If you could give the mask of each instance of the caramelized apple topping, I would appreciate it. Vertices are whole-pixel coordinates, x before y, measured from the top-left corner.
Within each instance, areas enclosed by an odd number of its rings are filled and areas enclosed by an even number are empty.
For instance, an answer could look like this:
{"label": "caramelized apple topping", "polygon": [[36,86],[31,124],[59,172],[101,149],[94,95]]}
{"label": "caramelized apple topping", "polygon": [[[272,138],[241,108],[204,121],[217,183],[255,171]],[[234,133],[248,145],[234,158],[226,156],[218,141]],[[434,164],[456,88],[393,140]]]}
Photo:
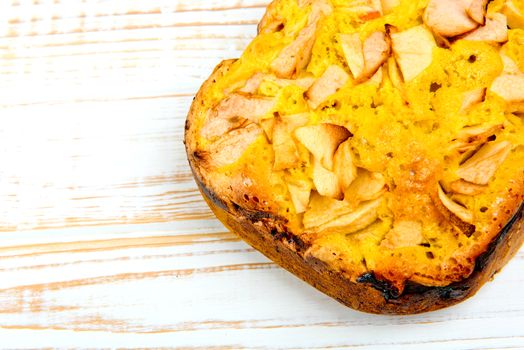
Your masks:
{"label": "caramelized apple topping", "polygon": [[486,19],[486,24],[482,26],[470,33],[464,36],[463,39],[467,40],[476,41],[483,41],[491,43],[504,43],[508,41],[508,35],[507,20],[506,16],[502,14],[497,13]]}
{"label": "caramelized apple topping", "polygon": [[390,41],[384,32],[374,32],[362,43],[358,33],[350,34],[341,34],[340,39],[343,51],[348,65],[353,75],[354,79],[358,82],[371,78],[379,69],[389,56],[390,52]]}
{"label": "caramelized apple topping", "polygon": [[452,192],[459,194],[470,195],[470,196],[477,195],[482,193],[486,190],[486,186],[479,185],[462,180],[456,180],[450,184],[450,188]]}
{"label": "caramelized apple topping", "polygon": [[272,140],[275,157],[273,169],[277,171],[295,167],[299,164],[300,160],[297,146],[292,136],[294,130],[299,127],[305,125],[309,120],[309,115],[306,113],[283,117],[279,117],[275,118],[272,135]]}
{"label": "caramelized apple topping", "polygon": [[312,49],[316,38],[316,32],[319,21],[322,17],[331,13],[332,9],[330,4],[326,1],[316,0],[306,2],[311,4],[311,12],[306,27],[301,30],[295,40],[290,44],[282,49],[282,50],[275,60],[271,64],[271,68],[276,75],[281,78],[290,78],[303,70],[308,65],[311,58]]}
{"label": "caramelized apple topping", "polygon": [[317,159],[314,163],[313,174],[313,182],[317,191],[320,195],[328,197],[339,200],[342,200],[344,195],[337,176],[333,171],[327,170]]}
{"label": "caramelized apple topping", "polygon": [[[478,4],[476,0],[430,0],[424,14],[424,21],[427,26],[432,29],[435,33],[444,37],[454,37],[471,31],[477,28],[484,20],[486,9],[482,7],[482,4]],[[480,14],[478,10],[479,6],[482,9]]]}
{"label": "caramelized apple topping", "polygon": [[[303,214],[303,226],[307,231],[351,234],[366,228],[378,220],[380,207],[389,197],[383,194],[388,190],[385,175],[359,167],[352,148],[351,132],[345,127],[330,123],[310,124],[310,112],[288,116],[271,113],[277,104],[277,99],[255,95],[268,83],[279,87],[296,86],[305,91],[304,95],[311,110],[318,108],[348,83],[350,74],[341,66],[331,63],[318,79],[307,71],[320,21],[334,10],[329,0],[298,0],[298,6],[311,8],[305,27],[295,33],[295,39],[282,49],[270,65],[268,71],[255,73],[251,78],[230,86],[225,92],[227,97],[210,109],[201,130],[202,136],[207,139],[207,150],[200,155],[208,166],[223,167],[236,162],[253,142],[264,132],[272,146],[274,153],[273,170],[283,176],[296,214]],[[418,77],[432,64],[434,52],[438,45],[449,48],[456,39],[500,44],[508,41],[508,28],[524,28],[524,16],[513,0],[506,0],[502,13],[487,13],[488,0],[429,0],[423,16],[424,24],[401,31],[386,23],[386,31],[365,31],[367,37],[360,37],[361,33],[339,34],[338,38],[347,64],[356,84],[368,81],[374,84],[382,84],[386,76],[406,102],[407,88],[411,89],[411,82]],[[429,194],[436,208],[455,230],[469,237],[476,231],[474,212],[460,202],[466,196],[476,196],[485,192],[496,173],[511,152],[513,145],[508,141],[495,141],[495,135],[504,128],[504,124],[488,125],[465,126],[451,142],[450,151],[461,154],[464,162],[457,167],[455,181],[440,184]],[[500,52],[505,68],[488,89],[508,103],[511,111],[524,109],[524,74],[502,48]],[[423,227],[418,217],[410,218],[401,215],[379,245],[386,249],[392,249],[417,246],[424,242]],[[400,0],[354,0],[336,10],[355,12],[364,20],[380,17],[400,4]],[[469,112],[486,99],[488,87],[481,87],[464,93],[460,112],[465,119],[471,116]],[[261,26],[262,33],[271,33],[282,30],[286,20],[274,13]],[[299,166],[301,179],[292,176]],[[434,186],[433,177],[428,175],[429,186]],[[319,120],[328,120],[331,116],[322,114]],[[429,174],[433,174],[431,170],[423,169]]]}
{"label": "caramelized apple topping", "polygon": [[320,232],[327,230],[330,232],[337,232],[349,234],[363,229],[370,225],[378,219],[378,210],[382,202],[382,198],[363,203],[355,209],[348,205],[343,201],[339,201],[329,198],[320,196],[313,193],[309,209],[305,212],[303,220],[304,227],[309,230]]}
{"label": "caramelized apple topping", "polygon": [[460,166],[456,172],[457,175],[463,179],[469,182],[480,185],[487,185],[489,181],[499,167],[504,161],[509,154],[512,148],[511,142],[506,141],[499,142],[488,142],[483,146],[470,158]]}
{"label": "caramelized apple topping", "polygon": [[249,146],[261,135],[262,131],[259,127],[252,123],[244,127],[230,131],[224,135],[219,139],[208,146],[207,150],[204,154],[203,157],[208,165],[215,167],[220,167],[232,164],[238,160]]}
{"label": "caramelized apple topping", "polygon": [[318,162],[320,162],[325,169],[329,170],[333,170],[333,158],[336,150],[340,144],[349,138],[351,134],[345,127],[333,124],[324,123],[322,124],[301,127],[295,130],[295,136],[313,155]]}
{"label": "caramelized apple topping", "polygon": [[389,57],[387,64],[387,73],[393,87],[395,87],[399,92],[404,101],[408,101],[403,79],[400,70],[396,61],[393,57]]}
{"label": "caramelized apple topping", "polygon": [[497,124],[495,125],[482,125],[465,127],[458,133],[456,138],[452,141],[451,146],[452,149],[455,149],[461,153],[471,151],[476,149],[480,146],[488,141],[487,140],[505,127],[501,124]]}
{"label": "caramelized apple topping", "polygon": [[264,81],[270,82],[282,88],[288,86],[297,86],[304,90],[308,90],[316,79],[312,76],[305,76],[300,78],[294,79],[284,79],[278,78],[274,75],[261,73],[257,73],[247,80],[245,84],[239,91],[245,93],[253,94],[257,93],[260,86]]}
{"label": "caramelized apple topping", "polygon": [[340,34],[339,38],[345,57],[347,63],[354,78],[359,79],[363,75],[365,68],[365,63],[363,50],[363,46],[359,33],[353,33],[351,34]]}
{"label": "caramelized apple topping", "polygon": [[500,96],[510,104],[518,104],[524,102],[524,74],[518,67],[514,61],[503,53],[501,56],[504,64],[504,69],[501,75],[495,79],[491,87],[491,91]]}
{"label": "caramelized apple topping", "polygon": [[241,94],[236,93],[227,97],[223,100],[214,108],[209,111],[204,125],[201,130],[201,136],[209,139],[220,136],[234,129],[239,128],[250,122],[259,122],[261,118],[272,110],[276,103],[275,99]]}
{"label": "caramelized apple topping", "polygon": [[335,93],[347,83],[349,76],[344,69],[337,65],[331,65],[326,70],[321,77],[316,80],[307,92],[308,101],[310,106],[315,109],[329,97]]}
{"label": "caramelized apple topping", "polygon": [[360,203],[378,198],[387,190],[384,176],[380,173],[372,172],[362,168],[358,168],[357,175],[353,182],[345,190],[345,194],[344,198],[346,202],[350,203],[351,206],[358,206]]}
{"label": "caramelized apple topping", "polygon": [[296,213],[299,214],[305,212],[307,208],[309,203],[312,186],[309,181],[295,181],[292,183],[288,182],[287,185],[290,193],[291,199],[295,208]]}
{"label": "caramelized apple topping", "polygon": [[333,170],[337,177],[342,190],[346,190],[350,186],[357,176],[357,168],[354,163],[354,157],[353,153],[351,149],[351,145],[349,139],[341,144],[338,148],[335,153],[334,158]]}
{"label": "caramelized apple topping", "polygon": [[392,49],[403,76],[404,81],[408,82],[415,78],[431,64],[433,56],[433,50],[436,46],[435,40],[430,32],[425,27],[421,25],[412,28],[402,32],[395,33],[391,33],[392,45]]}
{"label": "caramelized apple topping", "polygon": [[260,126],[263,130],[269,142],[272,143],[274,127],[275,127],[275,119],[277,118],[266,118],[259,121]]}
{"label": "caramelized apple topping", "polygon": [[485,88],[479,88],[467,92],[465,93],[460,111],[461,113],[465,113],[466,112],[472,107],[475,105],[483,102],[485,98],[487,89]]}
{"label": "caramelized apple topping", "polygon": [[438,184],[438,195],[434,203],[436,207],[440,212],[450,223],[456,230],[464,234],[469,237],[475,232],[475,226],[471,223],[473,223],[473,214],[470,210],[466,208],[449,198],[442,188],[440,184]]}
{"label": "caramelized apple topping", "polygon": [[489,2],[489,0],[471,0],[470,3],[469,7],[466,8],[466,12],[469,16],[469,17],[482,26],[486,25],[486,18],[487,6]]}

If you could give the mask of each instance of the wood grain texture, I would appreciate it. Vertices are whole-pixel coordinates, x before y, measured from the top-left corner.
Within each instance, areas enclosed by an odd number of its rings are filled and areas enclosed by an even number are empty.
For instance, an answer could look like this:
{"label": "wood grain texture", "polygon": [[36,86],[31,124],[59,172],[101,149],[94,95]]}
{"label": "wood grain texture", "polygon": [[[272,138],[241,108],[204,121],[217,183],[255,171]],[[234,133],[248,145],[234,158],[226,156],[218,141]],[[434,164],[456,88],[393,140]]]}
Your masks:
{"label": "wood grain texture", "polygon": [[229,233],[212,215],[197,190],[188,167],[182,143],[184,119],[194,94],[219,60],[239,56],[256,32],[256,26],[268,0],[138,0],[134,1],[74,0],[1,0],[0,13],[0,348],[108,348],[234,348],[271,349],[282,348],[429,349],[524,349],[523,249],[492,283],[485,286],[475,298],[447,310],[411,317],[372,316],[348,310],[282,270]]}

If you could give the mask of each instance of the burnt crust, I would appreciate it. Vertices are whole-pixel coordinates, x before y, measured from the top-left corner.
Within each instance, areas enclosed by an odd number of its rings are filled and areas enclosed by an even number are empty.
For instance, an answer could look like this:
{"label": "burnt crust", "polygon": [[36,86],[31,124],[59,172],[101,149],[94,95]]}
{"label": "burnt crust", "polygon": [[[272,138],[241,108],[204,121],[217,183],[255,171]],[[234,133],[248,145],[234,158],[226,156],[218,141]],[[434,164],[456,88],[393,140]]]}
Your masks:
{"label": "burnt crust", "polygon": [[306,253],[310,244],[287,230],[285,220],[270,213],[246,208],[225,198],[213,190],[211,185],[207,183],[205,173],[201,160],[195,152],[195,118],[204,106],[203,94],[217,78],[225,73],[236,60],[227,60],[219,64],[211,76],[204,84],[193,101],[186,123],[184,140],[190,166],[200,191],[208,204],[220,221],[253,247],[278,264],[314,287],[347,306],[360,311],[378,314],[414,314],[436,310],[456,304],[474,295],[484,283],[490,280],[517,252],[524,241],[524,205],[521,196],[515,196],[514,207],[518,209],[505,219],[510,219],[495,237],[486,250],[476,258],[474,271],[469,277],[444,287],[427,286],[408,281],[402,293],[387,281],[376,276],[372,271],[353,281],[342,271],[337,271],[324,262]]}
{"label": "burnt crust", "polygon": [[285,231],[284,227],[275,220],[268,218],[257,220],[244,216],[239,212],[230,212],[223,209],[223,204],[217,203],[207,194],[211,192],[199,180],[198,184],[207,202],[217,217],[231,230],[256,249],[281,266],[311,285],[345,305],[360,311],[378,314],[412,314],[432,311],[456,304],[474,295],[484,283],[491,279],[509,260],[519,249],[524,240],[524,205],[522,205],[510,221],[490,245],[488,250],[477,258],[474,271],[468,278],[444,287],[430,287],[411,282],[407,283],[402,294],[386,281],[379,279],[371,272],[361,276],[355,283],[346,277],[343,272],[333,270],[326,263],[307,255],[308,244],[296,236]]}

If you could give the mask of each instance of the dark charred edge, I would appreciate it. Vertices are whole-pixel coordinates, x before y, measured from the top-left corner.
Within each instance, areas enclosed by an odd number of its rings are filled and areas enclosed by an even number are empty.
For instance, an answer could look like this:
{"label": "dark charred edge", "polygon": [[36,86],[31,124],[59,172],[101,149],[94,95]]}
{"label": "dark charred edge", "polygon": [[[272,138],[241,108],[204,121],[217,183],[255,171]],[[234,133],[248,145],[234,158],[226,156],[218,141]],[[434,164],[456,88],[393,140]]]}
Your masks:
{"label": "dark charred edge", "polygon": [[271,229],[270,233],[274,238],[274,239],[282,242],[286,242],[290,245],[294,247],[298,254],[303,254],[311,246],[305,242],[299,237],[291,233],[286,230],[284,231],[280,231],[276,229]]}
{"label": "dark charred edge", "polygon": [[248,209],[244,208],[237,204],[231,201],[232,206],[228,206],[226,202],[219,197],[216,193],[204,184],[201,178],[194,168],[192,162],[190,162],[190,166],[192,173],[196,180],[199,188],[205,197],[214,203],[213,204],[232,215],[237,215],[242,217],[254,223],[264,221],[271,220],[275,222],[284,222],[288,221],[281,217],[269,212],[260,211]]}
{"label": "dark charred edge", "polygon": [[399,293],[398,289],[386,281],[377,279],[373,272],[362,275],[357,281],[359,283],[364,283],[381,292],[386,302],[393,303],[398,303],[399,299],[404,299],[407,297],[415,295],[424,296],[430,296],[445,300],[459,300],[465,298],[470,290],[469,286],[464,284],[465,281],[460,282],[443,287],[438,287],[426,286],[410,281],[406,282],[406,284],[403,293]]}
{"label": "dark charred edge", "polygon": [[[282,220],[284,219],[270,212],[261,211],[249,209],[244,208],[236,203],[233,202],[233,207],[236,214],[241,216],[252,222],[257,222],[269,219],[277,221],[278,220]],[[232,214],[231,210],[228,210],[229,213]]]}
{"label": "dark charred edge", "polygon": [[190,165],[191,171],[196,181],[199,188],[203,195],[209,199],[215,205],[221,209],[227,211],[228,209],[226,202],[221,199],[216,195],[214,191],[210,190],[208,187],[203,185],[200,176],[194,168],[193,163],[193,162],[189,161]]}
{"label": "dark charred edge", "polygon": [[512,228],[518,221],[523,219],[524,213],[524,202],[512,218],[508,222],[498,235],[489,245],[487,250],[477,258],[473,275],[462,281],[454,283],[444,287],[439,287],[425,286],[414,282],[408,281],[405,286],[403,293],[399,293],[397,288],[392,285],[387,281],[378,279],[373,272],[367,273],[358,278],[356,282],[368,284],[375,289],[381,292],[385,300],[388,302],[396,300],[400,298],[415,294],[433,294],[442,299],[462,299],[466,297],[470,289],[471,281],[485,270],[488,265],[493,259],[494,254],[496,253],[497,249],[503,242],[511,231]]}
{"label": "dark charred edge", "polygon": [[396,287],[392,286],[389,282],[382,280],[376,278],[374,272],[370,272],[363,275],[357,279],[358,283],[368,284],[375,289],[382,293],[383,297],[387,301],[398,299],[401,295]]}
{"label": "dark charred edge", "polygon": [[443,287],[430,287],[426,286],[410,281],[406,283],[404,291],[404,295],[411,295],[420,294],[418,295],[432,294],[436,296],[441,299],[448,300],[461,300],[467,296],[470,289],[470,287],[466,285],[462,282]]}

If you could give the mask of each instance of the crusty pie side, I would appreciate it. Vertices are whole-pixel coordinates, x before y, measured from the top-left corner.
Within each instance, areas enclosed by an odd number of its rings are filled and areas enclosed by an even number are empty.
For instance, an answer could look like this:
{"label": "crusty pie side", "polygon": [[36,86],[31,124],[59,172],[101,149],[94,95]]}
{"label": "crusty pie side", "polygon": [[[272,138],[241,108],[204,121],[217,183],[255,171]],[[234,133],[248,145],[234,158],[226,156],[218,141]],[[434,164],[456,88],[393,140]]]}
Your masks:
{"label": "crusty pie side", "polygon": [[185,141],[189,161],[203,195],[220,220],[257,249],[310,284],[352,308],[368,312],[402,314],[424,312],[452,305],[472,295],[517,252],[524,239],[523,219],[524,179],[524,2],[517,0],[274,0],[258,26],[258,34],[239,59],[222,62],[197,94],[187,119]]}

